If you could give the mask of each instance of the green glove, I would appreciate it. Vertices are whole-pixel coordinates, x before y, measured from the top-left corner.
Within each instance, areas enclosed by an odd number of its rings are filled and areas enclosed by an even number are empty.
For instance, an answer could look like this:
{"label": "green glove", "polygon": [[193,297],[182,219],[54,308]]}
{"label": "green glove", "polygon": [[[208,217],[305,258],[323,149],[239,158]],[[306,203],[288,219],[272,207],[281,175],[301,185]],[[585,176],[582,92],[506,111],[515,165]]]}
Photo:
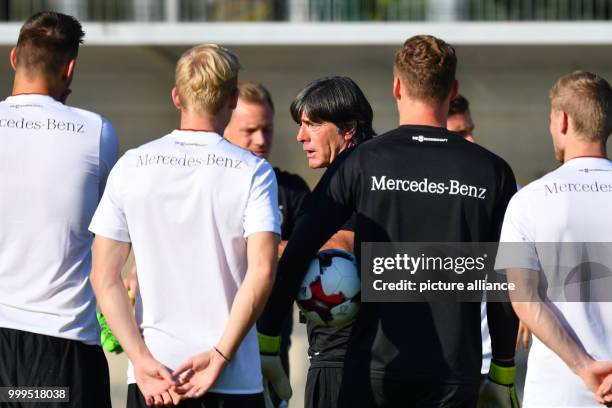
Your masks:
{"label": "green glove", "polygon": [[260,354],[269,355],[278,355],[280,352],[281,340],[281,336],[270,336],[257,332],[259,346]]}
{"label": "green glove", "polygon": [[283,368],[279,353],[280,352],[281,336],[270,336],[258,333],[258,337],[262,372],[265,380],[271,384],[277,396],[283,400],[288,401],[292,395],[292,389],[287,374]]}
{"label": "green glove", "polygon": [[106,351],[118,354],[124,352],[119,342],[114,335],[109,327],[103,314],[98,311],[97,316],[98,322],[101,329],[101,333],[100,338],[102,346]]}
{"label": "green glove", "polygon": [[[101,329],[101,333],[100,338],[103,349],[109,352],[119,354],[123,352],[122,347],[117,339],[112,332],[103,314],[97,311],[97,318],[99,325]],[[128,289],[128,297],[132,297],[132,292]],[[133,301],[132,304],[133,307]]]}
{"label": "green glove", "polygon": [[516,375],[516,367],[513,362],[497,362],[493,360],[490,367],[488,377],[481,387],[477,408],[519,408],[518,398],[514,384]]}

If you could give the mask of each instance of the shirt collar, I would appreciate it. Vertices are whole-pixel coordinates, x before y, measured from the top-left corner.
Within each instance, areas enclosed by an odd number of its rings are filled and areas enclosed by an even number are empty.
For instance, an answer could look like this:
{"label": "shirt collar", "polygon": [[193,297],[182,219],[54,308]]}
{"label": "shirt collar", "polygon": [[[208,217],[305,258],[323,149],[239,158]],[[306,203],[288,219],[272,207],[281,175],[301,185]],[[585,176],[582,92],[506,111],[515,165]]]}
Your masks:
{"label": "shirt collar", "polygon": [[179,141],[188,143],[205,144],[210,144],[217,143],[222,140],[224,140],[222,136],[214,132],[208,131],[204,131],[188,129],[176,129],[171,132],[171,136]]}
{"label": "shirt collar", "polygon": [[43,103],[50,103],[48,102],[60,103],[56,99],[48,95],[40,94],[19,94],[15,95],[8,96],[5,100],[5,102],[12,103],[30,103],[34,102]]}

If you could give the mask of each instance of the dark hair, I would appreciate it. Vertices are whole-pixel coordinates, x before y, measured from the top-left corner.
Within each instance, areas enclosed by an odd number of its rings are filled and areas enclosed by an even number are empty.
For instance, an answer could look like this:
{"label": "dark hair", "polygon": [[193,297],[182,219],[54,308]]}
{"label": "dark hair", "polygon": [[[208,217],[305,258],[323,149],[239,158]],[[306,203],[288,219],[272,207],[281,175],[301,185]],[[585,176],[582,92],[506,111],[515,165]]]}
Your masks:
{"label": "dark hair", "polygon": [[361,90],[353,80],[347,77],[333,76],[318,79],[310,83],[303,89],[299,93],[290,105],[291,116],[296,123],[300,124],[303,112],[307,115],[309,120],[315,123],[330,122],[337,126],[342,134],[355,128],[354,143],[358,144],[375,136],[376,134],[372,127],[373,112],[370,104]]}
{"label": "dark hair", "polygon": [[442,40],[431,35],[417,35],[406,40],[402,47],[396,52],[394,66],[395,74],[399,76],[408,92],[413,98],[432,103],[440,103],[447,97],[451,90],[455,79],[457,60],[454,48]]}
{"label": "dark hair", "polygon": [[467,99],[463,95],[459,94],[450,102],[448,116],[459,114],[463,114],[469,110],[469,103]]}
{"label": "dark hair", "polygon": [[239,99],[243,100],[246,102],[255,104],[262,105],[268,104],[273,113],[274,111],[274,105],[271,96],[269,92],[263,85],[252,82],[244,81],[238,83]]}
{"label": "dark hair", "polygon": [[52,75],[57,74],[66,62],[77,57],[79,46],[82,42],[84,34],[81,25],[74,17],[51,11],[44,11],[32,15],[21,28],[17,44],[17,65],[28,70]]}

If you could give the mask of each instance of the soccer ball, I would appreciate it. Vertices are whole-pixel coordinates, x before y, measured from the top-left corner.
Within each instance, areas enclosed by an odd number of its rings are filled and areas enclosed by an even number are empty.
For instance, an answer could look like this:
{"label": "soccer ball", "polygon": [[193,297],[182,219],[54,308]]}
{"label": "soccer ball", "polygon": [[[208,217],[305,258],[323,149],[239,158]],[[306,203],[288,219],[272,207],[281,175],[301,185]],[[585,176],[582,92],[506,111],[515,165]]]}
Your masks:
{"label": "soccer ball", "polygon": [[338,327],[350,322],[355,319],[360,305],[360,280],[356,263],[354,256],[350,252],[339,250],[325,250],[319,252],[316,257],[310,264],[299,291],[296,302],[306,319],[318,326],[329,327]]}

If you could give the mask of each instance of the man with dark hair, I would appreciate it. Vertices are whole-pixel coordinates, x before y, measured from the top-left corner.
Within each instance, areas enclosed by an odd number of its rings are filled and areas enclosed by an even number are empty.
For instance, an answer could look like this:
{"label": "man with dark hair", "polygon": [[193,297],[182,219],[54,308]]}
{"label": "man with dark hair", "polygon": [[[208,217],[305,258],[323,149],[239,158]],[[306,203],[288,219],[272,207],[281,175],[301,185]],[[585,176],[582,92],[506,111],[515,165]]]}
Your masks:
{"label": "man with dark hair", "polygon": [[[310,168],[327,168],[332,162],[350,154],[354,146],[372,138],[375,134],[372,127],[373,113],[369,102],[357,84],[349,77],[324,77],[312,82],[299,92],[290,107],[291,116],[299,126],[297,139],[303,146]],[[340,327],[330,328],[322,327],[307,321],[309,346],[308,355],[310,361],[305,394],[305,408],[325,407],[330,408],[337,407],[346,351],[352,328],[352,322]],[[336,249],[352,252],[354,245],[354,217],[350,217],[320,249]],[[260,334],[260,347],[263,353],[273,354],[279,350],[273,346],[276,342],[274,337]],[[270,311],[276,308],[275,303],[269,303],[266,310]],[[266,316],[263,319],[265,325]]]}
{"label": "man with dark hair", "polygon": [[0,175],[0,283],[0,387],[67,387],[66,401],[73,407],[110,407],[110,392],[107,361],[99,344],[99,330],[96,319],[96,303],[88,278],[90,272],[92,235],[86,230],[104,190],[107,177],[118,156],[118,142],[113,126],[98,114],[63,105],[69,94],[79,46],[84,35],[79,22],[72,17],[54,12],[41,12],[30,17],[21,28],[16,48],[12,48],[10,60],[15,72],[12,95],[0,104],[0,162],[3,166]]}
{"label": "man with dark hair", "polygon": [[[466,142],[461,136],[445,130],[450,100],[457,94],[455,50],[449,45],[433,36],[416,36],[407,40],[396,55],[393,89],[399,112],[400,127],[356,147],[352,153],[333,163],[305,204],[303,214],[279,264],[278,278],[258,329],[265,335],[278,335],[279,326],[302,281],[306,267],[318,249],[352,214],[356,212],[355,253],[360,260],[361,242],[484,242],[497,240],[506,205],[516,188],[513,173],[503,160],[478,145]],[[419,406],[448,406],[471,407],[476,405],[481,363],[481,344],[479,303],[459,303],[451,305],[434,301],[417,303],[363,303],[351,334],[345,359],[339,405],[343,407]],[[512,369],[517,320],[503,304],[488,303],[493,350],[492,371]],[[475,186],[485,193],[480,197],[450,193],[450,188],[441,191],[401,188],[425,180],[448,187],[451,182]]]}
{"label": "man with dark hair", "polygon": [[[589,72],[577,71],[560,78],[550,91],[550,130],[556,159],[563,164],[555,170],[524,187],[512,198],[505,215],[501,236],[502,243],[496,262],[496,269],[504,269],[517,289],[511,293],[512,304],[519,318],[535,335],[529,356],[524,395],[525,407],[597,407],[612,402],[612,308],[609,295],[609,269],[603,271],[598,265],[610,267],[610,243],[612,239],[612,214],[610,210],[610,194],[612,190],[612,162],[607,158],[606,143],[612,131],[612,87],[603,77]],[[579,296],[572,296],[571,274],[580,270]]]}
{"label": "man with dark hair", "polygon": [[458,95],[450,102],[447,123],[447,128],[452,131],[460,134],[467,140],[471,142],[476,142],[473,133],[475,126],[471,116],[468,100],[462,95]]}

